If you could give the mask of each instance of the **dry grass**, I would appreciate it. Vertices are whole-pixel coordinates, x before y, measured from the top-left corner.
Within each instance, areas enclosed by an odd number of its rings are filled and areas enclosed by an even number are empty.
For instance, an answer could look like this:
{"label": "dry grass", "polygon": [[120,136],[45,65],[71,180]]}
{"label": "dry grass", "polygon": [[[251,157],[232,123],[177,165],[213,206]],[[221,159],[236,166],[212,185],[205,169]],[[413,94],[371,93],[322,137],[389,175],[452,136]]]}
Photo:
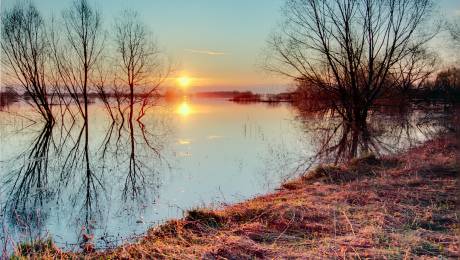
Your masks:
{"label": "dry grass", "polygon": [[158,259],[235,259],[344,258],[410,259],[415,258],[459,258],[459,222],[456,210],[459,191],[458,176],[459,172],[455,157],[459,147],[448,137],[428,142],[397,157],[377,158],[370,156],[356,160],[347,165],[319,167],[300,178],[283,185],[284,189],[274,193],[218,210],[200,209],[190,210],[184,219],[170,221],[164,225],[152,229],[138,242],[121,246],[112,250],[88,254],[62,253],[57,250],[45,250],[45,254],[26,253],[33,257],[63,258]]}

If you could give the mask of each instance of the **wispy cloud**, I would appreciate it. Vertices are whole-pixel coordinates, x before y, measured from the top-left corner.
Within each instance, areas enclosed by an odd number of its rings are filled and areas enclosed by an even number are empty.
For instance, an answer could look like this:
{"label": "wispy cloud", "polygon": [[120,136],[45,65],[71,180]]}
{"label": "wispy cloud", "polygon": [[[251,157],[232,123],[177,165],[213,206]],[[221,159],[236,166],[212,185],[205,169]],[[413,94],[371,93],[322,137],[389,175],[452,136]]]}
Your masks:
{"label": "wispy cloud", "polygon": [[217,56],[227,55],[227,53],[219,51],[205,50],[189,49],[185,49],[185,51],[198,54],[202,54],[206,55]]}
{"label": "wispy cloud", "polygon": [[179,139],[178,142],[178,144],[183,145],[187,145],[191,144],[191,140],[187,139]]}

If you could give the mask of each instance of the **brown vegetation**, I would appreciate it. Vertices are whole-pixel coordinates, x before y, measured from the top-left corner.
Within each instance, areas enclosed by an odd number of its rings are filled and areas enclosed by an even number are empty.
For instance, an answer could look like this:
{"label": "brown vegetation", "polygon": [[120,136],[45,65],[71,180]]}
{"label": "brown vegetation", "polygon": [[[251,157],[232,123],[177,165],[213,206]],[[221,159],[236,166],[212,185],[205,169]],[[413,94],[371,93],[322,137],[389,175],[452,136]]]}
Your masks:
{"label": "brown vegetation", "polygon": [[[133,258],[193,259],[202,258],[206,259],[303,258],[434,258],[440,256],[451,258],[460,257],[459,245],[457,236],[459,229],[456,207],[458,191],[458,166],[455,159],[458,149],[452,138],[447,137],[431,141],[398,156],[377,158],[371,155],[340,166],[321,166],[298,179],[287,183],[277,192],[218,210],[202,209],[189,210],[184,219],[171,221],[150,230],[138,242],[121,246],[112,250],[87,254],[64,253],[54,248],[41,250],[40,257],[129,259]],[[18,254],[36,256],[29,250],[18,250]]]}

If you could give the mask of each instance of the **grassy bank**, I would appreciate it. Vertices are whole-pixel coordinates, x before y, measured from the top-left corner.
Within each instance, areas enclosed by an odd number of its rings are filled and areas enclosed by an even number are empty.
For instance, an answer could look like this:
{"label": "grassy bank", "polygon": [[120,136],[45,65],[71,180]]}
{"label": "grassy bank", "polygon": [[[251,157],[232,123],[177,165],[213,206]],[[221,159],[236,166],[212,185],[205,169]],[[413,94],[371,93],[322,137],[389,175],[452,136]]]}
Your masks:
{"label": "grassy bank", "polygon": [[444,257],[459,258],[459,218],[457,210],[459,190],[458,176],[459,172],[455,157],[459,150],[454,137],[444,137],[424,144],[397,156],[377,158],[370,156],[356,160],[346,165],[318,167],[300,178],[285,184],[277,192],[217,210],[203,209],[190,210],[183,219],[170,221],[164,225],[151,229],[138,242],[121,246],[112,250],[82,254],[63,252],[51,246],[40,246],[38,256],[32,246],[17,249],[17,255],[30,255],[53,258],[115,258],[222,259],[283,258],[385,258]]}

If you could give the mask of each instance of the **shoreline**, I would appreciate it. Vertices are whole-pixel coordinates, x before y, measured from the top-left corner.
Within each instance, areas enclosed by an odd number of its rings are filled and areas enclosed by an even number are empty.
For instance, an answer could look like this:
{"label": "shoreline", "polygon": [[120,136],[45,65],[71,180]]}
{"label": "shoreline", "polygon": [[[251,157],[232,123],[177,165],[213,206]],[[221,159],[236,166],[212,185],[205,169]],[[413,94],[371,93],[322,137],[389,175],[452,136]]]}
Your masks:
{"label": "shoreline", "polygon": [[21,245],[15,251],[16,256],[47,258],[104,258],[216,259],[235,258],[239,259],[290,258],[412,258],[417,257],[434,258],[441,256],[448,258],[460,257],[459,234],[460,229],[458,216],[459,168],[456,158],[459,148],[454,135],[447,135],[427,142],[400,154],[378,158],[370,156],[354,160],[347,164],[335,166],[323,165],[309,171],[305,175],[286,183],[277,191],[219,209],[194,209],[187,211],[184,218],[169,221],[162,225],[150,228],[138,242],[122,245],[113,249],[93,252],[91,238],[87,238],[85,253],[64,252],[54,246],[51,241],[38,242],[34,245]]}

